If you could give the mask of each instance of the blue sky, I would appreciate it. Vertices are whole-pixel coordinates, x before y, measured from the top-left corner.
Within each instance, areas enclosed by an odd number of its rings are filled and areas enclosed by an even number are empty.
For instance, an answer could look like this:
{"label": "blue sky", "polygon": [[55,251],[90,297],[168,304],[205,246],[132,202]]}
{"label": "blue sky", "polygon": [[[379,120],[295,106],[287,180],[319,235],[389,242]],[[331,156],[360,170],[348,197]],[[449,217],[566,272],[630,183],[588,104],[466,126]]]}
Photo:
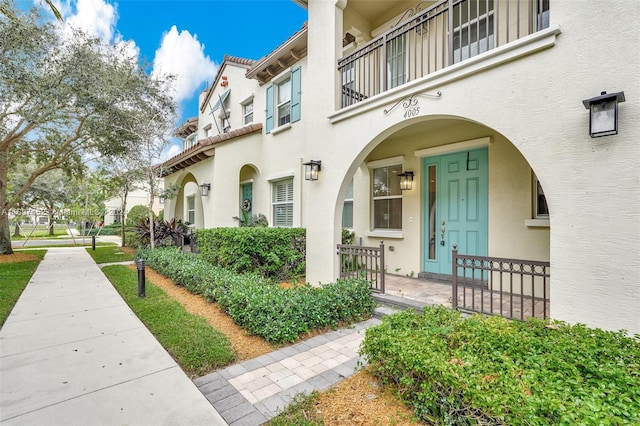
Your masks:
{"label": "blue sky", "polygon": [[[169,73],[178,76],[174,97],[180,108],[180,121],[197,114],[197,95],[211,82],[225,54],[251,59],[259,59],[270,52],[302,27],[307,18],[307,11],[291,0],[59,0],[53,0],[69,25],[79,27],[111,43],[125,43],[134,54],[151,65],[150,71]],[[165,157],[175,155],[179,149],[175,145]],[[26,4],[28,0],[18,0]]]}

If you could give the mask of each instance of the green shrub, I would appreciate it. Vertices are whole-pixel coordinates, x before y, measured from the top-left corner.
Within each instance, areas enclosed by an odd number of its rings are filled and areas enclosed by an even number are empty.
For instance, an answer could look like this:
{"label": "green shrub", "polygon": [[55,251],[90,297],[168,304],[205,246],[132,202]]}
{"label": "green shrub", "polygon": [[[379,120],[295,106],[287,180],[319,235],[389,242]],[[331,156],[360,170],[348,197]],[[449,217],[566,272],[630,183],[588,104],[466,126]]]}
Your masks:
{"label": "green shrub", "polygon": [[144,219],[149,217],[149,208],[144,205],[137,205],[132,207],[126,216],[126,224],[129,228],[135,226]]}
{"label": "green shrub", "polygon": [[425,422],[432,424],[505,424],[514,425],[583,424],[640,424],[640,344],[621,332],[608,332],[579,325],[571,326],[561,323],[548,324],[533,319],[526,322],[510,321],[503,318],[476,315],[464,320],[457,312],[438,307],[425,309],[423,316],[411,311],[385,317],[381,325],[367,330],[361,351],[368,361],[372,372],[384,381],[397,384],[406,401]]}
{"label": "green shrub", "polygon": [[303,275],[306,267],[305,258],[306,232],[304,228],[275,228],[253,227],[242,227],[238,228],[217,228],[195,231],[199,250],[203,258],[214,265],[233,270],[239,273],[254,271],[266,277],[282,280]]}
{"label": "green shrub", "polygon": [[276,284],[272,284],[259,275],[252,273],[241,274],[222,268],[213,266],[196,255],[168,249],[155,250],[140,250],[137,255],[144,258],[149,266],[196,294],[201,294],[210,301],[215,301],[228,313],[235,323],[252,333],[261,336],[270,342],[278,343],[295,341],[299,336],[311,330],[329,326],[336,327],[339,323],[356,321],[370,317],[376,305],[371,296],[368,282],[361,280],[342,280],[317,288],[305,284],[288,290]]}

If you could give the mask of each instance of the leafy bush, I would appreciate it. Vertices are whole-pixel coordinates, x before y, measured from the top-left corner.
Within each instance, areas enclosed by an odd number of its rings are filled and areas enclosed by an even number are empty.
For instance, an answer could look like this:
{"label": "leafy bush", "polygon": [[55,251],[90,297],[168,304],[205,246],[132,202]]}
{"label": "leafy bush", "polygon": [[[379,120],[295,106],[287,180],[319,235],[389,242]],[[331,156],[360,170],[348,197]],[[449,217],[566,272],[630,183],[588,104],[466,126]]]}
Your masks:
{"label": "leafy bush", "polygon": [[268,220],[265,215],[261,213],[257,214],[250,215],[248,211],[242,210],[241,217],[235,216],[234,215],[233,219],[239,222],[240,227],[268,227]]}
{"label": "leafy bush", "polygon": [[144,205],[137,205],[132,207],[126,216],[126,225],[130,227],[136,226],[139,223],[149,217],[149,208]]}
{"label": "leafy bush", "polygon": [[[177,246],[182,244],[182,240],[185,234],[189,231],[187,227],[181,220],[177,220],[174,218],[169,221],[154,219],[154,242],[156,247],[164,247]],[[133,229],[134,233],[138,236],[142,246],[146,246],[150,245],[151,233],[151,227],[149,224],[149,219],[147,218],[139,222]]]}
{"label": "leafy bush", "polygon": [[233,270],[239,273],[255,271],[266,277],[281,280],[303,275],[305,271],[305,255],[306,231],[302,228],[275,228],[253,227],[242,227],[238,228],[217,228],[195,231],[200,252],[203,258],[214,265]]}
{"label": "leafy bush", "polygon": [[335,327],[342,322],[356,321],[370,317],[376,305],[371,296],[368,282],[361,280],[343,280],[316,288],[309,285],[303,285],[288,289],[283,288],[277,284],[271,284],[264,278],[253,273],[239,274],[223,268],[212,266],[197,255],[167,250],[139,250],[138,255],[145,259],[149,266],[196,294],[201,294],[210,301],[215,301],[228,313],[235,323],[252,333],[261,336],[270,342],[278,343],[295,341],[299,336],[311,330],[328,326]]}
{"label": "leafy bush", "polygon": [[381,325],[367,330],[361,352],[369,361],[371,372],[386,382],[397,384],[406,401],[422,419],[431,424],[507,424],[511,425],[584,424],[640,424],[640,344],[621,332],[609,332],[580,325],[570,326],[560,322],[549,324],[533,319],[526,322],[510,321],[503,318],[476,315],[464,320],[458,312],[438,307],[426,309],[423,316],[411,311],[385,317]]}

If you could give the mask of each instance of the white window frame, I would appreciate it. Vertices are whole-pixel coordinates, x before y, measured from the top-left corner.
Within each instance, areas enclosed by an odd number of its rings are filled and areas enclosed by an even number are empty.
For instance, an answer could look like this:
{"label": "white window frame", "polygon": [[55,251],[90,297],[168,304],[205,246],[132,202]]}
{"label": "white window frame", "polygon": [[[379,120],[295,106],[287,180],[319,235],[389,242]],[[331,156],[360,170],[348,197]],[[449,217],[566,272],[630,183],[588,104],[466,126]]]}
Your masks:
{"label": "white window frame", "polygon": [[[195,223],[196,215],[195,200],[195,194],[186,197],[186,213],[187,221],[190,225],[194,225]],[[191,207],[191,202],[193,205],[192,209]],[[193,221],[189,220],[193,218]]]}
{"label": "white window frame", "polygon": [[208,125],[204,127],[204,137],[207,138],[211,136],[212,125],[210,124],[208,124]]}
{"label": "white window frame", "polygon": [[[247,125],[253,123],[254,121],[254,99],[252,96],[251,98],[241,104],[242,105],[243,117],[243,125]],[[247,111],[248,107],[250,107],[250,111]]]}
{"label": "white window frame", "polygon": [[[403,228],[402,212],[403,194],[399,186],[399,181],[396,189],[398,193],[396,194],[381,196],[374,196],[374,182],[375,170],[383,168],[395,167],[399,167],[399,172],[402,172],[404,161],[404,156],[398,156],[396,157],[380,160],[372,161],[366,164],[370,171],[371,182],[370,187],[370,198],[371,206],[370,229],[375,232],[401,232]],[[375,201],[382,200],[389,200],[392,199],[401,199],[400,226],[399,228],[376,227],[375,218]]]}
{"label": "white window frame", "polygon": [[[294,205],[294,177],[289,177],[271,181],[272,197],[272,222],[274,227],[293,227]],[[290,208],[290,222],[285,219],[284,224],[278,218],[278,213],[277,211],[280,206],[285,206]],[[285,199],[278,199],[278,193],[277,186],[283,184],[291,187],[285,189]]]}
{"label": "white window frame", "polygon": [[[274,122],[274,127],[279,127],[287,125],[291,123],[291,103],[292,99],[291,92],[291,83],[292,85],[291,73],[290,72],[283,78],[274,82]],[[284,91],[286,98],[284,101],[280,101],[280,95],[282,91],[283,93],[282,86],[288,82],[288,85]],[[279,110],[283,107],[288,107],[288,115],[281,116],[281,111]],[[286,121],[282,121],[281,118],[286,118]]]}

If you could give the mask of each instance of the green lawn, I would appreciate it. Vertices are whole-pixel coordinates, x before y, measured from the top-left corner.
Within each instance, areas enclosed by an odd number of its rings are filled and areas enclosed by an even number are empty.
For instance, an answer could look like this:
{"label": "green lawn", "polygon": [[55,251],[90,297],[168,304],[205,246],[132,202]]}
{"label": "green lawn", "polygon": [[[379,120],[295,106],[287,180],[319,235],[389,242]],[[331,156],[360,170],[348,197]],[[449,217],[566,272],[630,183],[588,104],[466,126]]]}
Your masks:
{"label": "green lawn", "polygon": [[91,247],[86,249],[87,251],[92,257],[97,264],[130,261],[134,260],[134,256],[127,253],[123,252],[121,247],[115,246],[101,246],[96,248],[95,252]]}
{"label": "green lawn", "polygon": [[214,369],[231,363],[235,356],[228,338],[209,324],[204,318],[189,313],[177,302],[147,280],[146,285],[146,297],[140,299],[137,294],[137,270],[121,265],[112,265],[102,268],[104,273],[134,312],[165,348],[176,360],[190,377],[197,377],[208,373]]}
{"label": "green lawn", "polygon": [[46,250],[25,250],[20,253],[32,254],[38,256],[40,260],[36,260],[11,263],[3,263],[0,269],[0,327],[3,325],[17,301],[36,269],[40,261],[44,257]]}

